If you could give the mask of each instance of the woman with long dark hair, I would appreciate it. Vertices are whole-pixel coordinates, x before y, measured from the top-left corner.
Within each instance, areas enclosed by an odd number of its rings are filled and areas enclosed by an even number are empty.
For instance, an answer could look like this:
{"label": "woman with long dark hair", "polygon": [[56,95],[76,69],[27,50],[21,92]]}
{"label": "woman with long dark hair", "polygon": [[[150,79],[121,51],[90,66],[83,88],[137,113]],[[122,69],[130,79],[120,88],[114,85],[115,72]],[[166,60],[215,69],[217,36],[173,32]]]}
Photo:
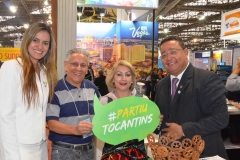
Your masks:
{"label": "woman with long dark hair", "polygon": [[20,57],[5,62],[2,66],[0,72],[0,138],[1,160],[46,160],[48,159],[47,141],[46,134],[46,110],[49,97],[53,98],[54,89],[57,78],[56,64],[55,45],[51,28],[44,23],[34,23],[28,28],[24,34],[21,46],[21,52]]}

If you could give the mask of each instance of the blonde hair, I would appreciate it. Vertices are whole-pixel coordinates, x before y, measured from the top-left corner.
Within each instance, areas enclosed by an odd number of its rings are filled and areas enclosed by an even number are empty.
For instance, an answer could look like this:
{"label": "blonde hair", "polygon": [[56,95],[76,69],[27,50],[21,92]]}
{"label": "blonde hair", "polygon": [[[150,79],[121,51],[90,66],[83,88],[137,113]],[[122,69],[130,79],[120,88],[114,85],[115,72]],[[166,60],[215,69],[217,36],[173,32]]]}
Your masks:
{"label": "blonde hair", "polygon": [[22,64],[23,74],[23,84],[22,88],[23,96],[24,101],[26,101],[28,105],[28,108],[30,108],[30,104],[32,103],[36,104],[38,95],[39,94],[36,82],[36,78],[35,69],[31,60],[30,54],[28,50],[28,47],[34,38],[37,33],[41,31],[46,31],[48,32],[50,37],[50,41],[49,48],[46,55],[41,59],[39,60],[39,64],[41,68],[43,68],[46,74],[49,88],[49,96],[50,100],[52,100],[54,93],[54,88],[58,79],[57,74],[56,64],[55,43],[53,36],[53,34],[51,28],[47,24],[39,22],[32,24],[26,31],[23,36],[23,38],[20,51],[21,53]]}
{"label": "blonde hair", "polygon": [[129,90],[133,91],[132,90],[135,88],[136,84],[136,76],[134,67],[128,62],[125,60],[121,60],[117,62],[113,65],[113,66],[111,70],[107,76],[106,78],[106,82],[107,86],[112,88],[116,88],[114,83],[113,81],[114,75],[118,66],[125,66],[129,68],[131,73],[133,82],[130,87]]}

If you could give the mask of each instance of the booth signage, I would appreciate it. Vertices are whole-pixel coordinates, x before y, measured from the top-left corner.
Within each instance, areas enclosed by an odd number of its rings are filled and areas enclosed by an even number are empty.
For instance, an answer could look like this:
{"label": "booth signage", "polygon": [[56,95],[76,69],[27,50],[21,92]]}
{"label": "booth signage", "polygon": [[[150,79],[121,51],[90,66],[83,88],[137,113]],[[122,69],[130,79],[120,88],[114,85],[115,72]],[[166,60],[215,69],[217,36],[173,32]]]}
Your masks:
{"label": "booth signage", "polygon": [[238,34],[240,33],[240,9],[238,9],[228,12],[222,14],[221,32],[221,35],[222,37],[231,35]]}
{"label": "booth signage", "polygon": [[[121,25],[120,29],[121,35],[121,39],[137,39],[148,40],[152,40],[153,35],[152,28],[153,30],[152,23],[152,22],[134,21],[122,21],[117,25]],[[154,23],[155,27],[154,33],[158,33],[158,23]],[[158,37],[156,36],[154,36],[154,40],[158,40]]]}
{"label": "booth signage", "polygon": [[80,6],[101,6],[105,8],[106,7],[127,8],[125,7],[134,8],[141,8],[154,9],[158,7],[158,0],[77,0],[77,5]]}
{"label": "booth signage", "polygon": [[16,57],[20,56],[20,48],[0,48],[0,61],[4,62],[5,61],[16,58]]}
{"label": "booth signage", "polygon": [[207,52],[202,52],[202,57],[211,57],[211,52],[209,51]]}

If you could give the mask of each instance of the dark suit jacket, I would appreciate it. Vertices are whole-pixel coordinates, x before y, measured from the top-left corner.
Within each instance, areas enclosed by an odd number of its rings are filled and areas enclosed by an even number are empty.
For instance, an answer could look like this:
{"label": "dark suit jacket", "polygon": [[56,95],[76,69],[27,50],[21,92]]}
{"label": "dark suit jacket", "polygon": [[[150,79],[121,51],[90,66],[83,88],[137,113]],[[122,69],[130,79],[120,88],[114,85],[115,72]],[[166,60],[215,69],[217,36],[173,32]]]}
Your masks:
{"label": "dark suit jacket", "polygon": [[90,69],[91,70],[93,75],[92,76],[90,72],[88,68],[88,71],[86,75],[85,74],[85,79],[87,79],[91,81],[93,80],[94,82],[94,73],[93,69]]}
{"label": "dark suit jacket", "polygon": [[98,89],[101,95],[102,96],[103,96],[109,93],[108,88],[105,81],[106,77],[107,76],[101,75],[99,77],[95,78],[94,83]]}
{"label": "dark suit jacket", "polygon": [[222,140],[220,131],[228,125],[228,114],[225,95],[226,91],[225,87],[223,83],[215,73],[193,67],[192,64],[189,64],[182,77],[180,81],[174,98],[171,103],[171,84],[170,75],[161,80],[157,85],[155,102],[159,107],[160,111],[164,116],[161,128],[166,128],[166,122],[173,122],[178,124],[182,126],[184,133],[186,137],[191,138],[195,135],[201,135],[205,142],[205,148],[202,154],[204,156],[213,156],[218,155],[224,158],[228,158],[224,145]]}

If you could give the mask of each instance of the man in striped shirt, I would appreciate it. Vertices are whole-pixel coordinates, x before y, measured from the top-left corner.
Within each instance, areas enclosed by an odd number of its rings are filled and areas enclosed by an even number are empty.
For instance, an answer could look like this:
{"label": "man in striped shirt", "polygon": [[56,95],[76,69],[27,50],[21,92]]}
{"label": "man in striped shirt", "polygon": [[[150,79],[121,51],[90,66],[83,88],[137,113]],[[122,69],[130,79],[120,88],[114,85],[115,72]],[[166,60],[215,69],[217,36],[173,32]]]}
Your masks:
{"label": "man in striped shirt", "polygon": [[58,160],[59,158],[62,160],[78,160],[82,159],[87,160],[94,160],[94,147],[92,141],[92,131],[93,125],[91,122],[92,117],[94,113],[93,106],[93,101],[95,93],[99,98],[100,96],[99,91],[93,83],[88,80],[84,79],[88,69],[89,59],[89,55],[86,50],[80,49],[74,49],[70,50],[67,54],[64,63],[64,68],[67,74],[65,75],[63,79],[59,80],[55,88],[55,92],[54,99],[51,101],[47,110],[47,117],[46,119],[49,127],[50,133],[49,138],[52,142],[52,160]]}

